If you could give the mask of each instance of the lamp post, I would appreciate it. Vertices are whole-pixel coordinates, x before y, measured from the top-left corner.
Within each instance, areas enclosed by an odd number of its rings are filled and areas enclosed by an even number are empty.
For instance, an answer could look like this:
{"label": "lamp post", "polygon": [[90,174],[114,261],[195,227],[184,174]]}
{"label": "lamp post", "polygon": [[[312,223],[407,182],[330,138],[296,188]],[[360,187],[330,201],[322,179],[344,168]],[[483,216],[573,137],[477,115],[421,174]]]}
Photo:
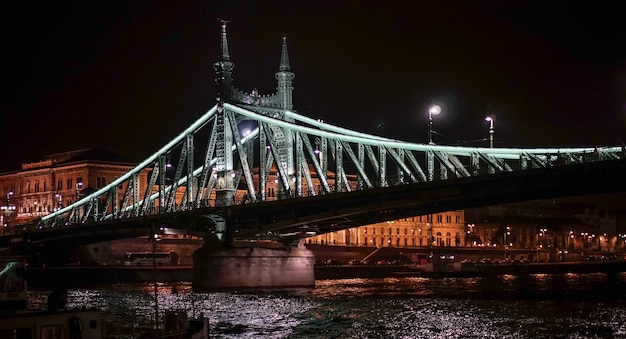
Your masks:
{"label": "lamp post", "polygon": [[6,195],[6,205],[0,207],[1,212],[2,210],[3,218],[2,233],[5,234],[7,229],[9,226],[10,218],[11,214],[15,212],[16,208],[14,205],[11,205],[10,200],[11,195],[13,195],[13,192],[8,192]]}
{"label": "lamp post", "polygon": [[[83,185],[83,183],[82,182],[78,182],[76,183],[75,196],[75,201],[76,203],[79,199],[79,190]],[[76,223],[79,223],[80,221],[80,210],[78,207],[76,210]]]}
{"label": "lamp post", "polygon": [[574,245],[575,241],[574,238],[574,234],[573,230],[570,230],[568,233],[568,241],[567,248],[568,250],[572,250],[574,249]]}
{"label": "lamp post", "polygon": [[476,224],[468,224],[467,227],[468,227],[466,239],[466,246],[469,240],[470,247],[471,246],[473,247],[475,244],[475,242],[473,234],[475,232],[473,232],[475,225]]}
{"label": "lamp post", "polygon": [[494,122],[495,118],[492,115],[485,117],[486,118],[484,119],[490,123],[489,132],[489,138],[490,144],[489,142],[490,148],[493,148],[494,136]]}
{"label": "lamp post", "polygon": [[538,235],[537,254],[537,262],[540,262],[540,258],[539,256],[540,254],[539,250],[543,248],[543,245],[545,237],[544,237],[547,231],[547,229],[545,228],[540,228],[539,231]]}
{"label": "lamp post", "polygon": [[509,243],[507,243],[507,238],[511,239],[510,238],[511,232],[511,227],[509,226],[507,226],[505,231],[504,234],[504,244],[503,242],[504,248],[504,258],[506,261],[507,257],[507,251],[509,247]]}
{"label": "lamp post", "polygon": [[79,190],[83,185],[83,183],[82,182],[78,182],[77,184],[76,182],[75,195],[75,201],[78,201],[79,199]]}
{"label": "lamp post", "polygon": [[314,153],[317,154],[319,162],[320,168],[322,165],[322,154],[320,146],[321,142],[321,139],[318,137],[316,137],[314,141],[315,143],[315,148]]}
{"label": "lamp post", "polygon": [[54,211],[57,211],[63,208],[62,197],[62,196],[60,193],[56,193],[55,196],[58,200],[57,205],[58,206],[54,208]]}
{"label": "lamp post", "polygon": [[[253,150],[253,142],[248,140],[246,140],[243,147],[246,153],[248,163],[251,164],[253,161],[252,148]],[[249,129],[244,129],[242,132],[242,138],[245,139],[251,134],[251,130]]]}
{"label": "lamp post", "polygon": [[428,125],[429,123],[428,130],[428,142],[430,145],[434,145],[434,143],[432,140],[432,130],[433,120],[432,116],[435,115],[439,114],[441,111],[441,107],[437,105],[432,105],[429,109],[428,114],[429,112],[429,118]]}
{"label": "lamp post", "polygon": [[152,263],[153,277],[153,281],[155,309],[155,321],[156,329],[159,330],[159,324],[158,320],[159,318],[158,299],[158,292],[156,274],[156,245],[159,238],[157,233],[153,233],[151,237],[152,243],[152,257],[153,261]]}
{"label": "lamp post", "polygon": [[155,229],[153,224],[153,228],[149,236],[148,241],[151,241],[152,245],[152,262],[153,284],[154,299],[155,317],[155,325],[157,330],[159,330],[159,316],[158,293],[157,276],[156,265],[157,267],[156,258],[157,242],[162,241]]}
{"label": "lamp post", "polygon": [[429,247],[432,247],[434,242],[433,229],[433,228],[432,224],[428,223],[427,222],[428,230],[427,236],[428,234],[428,241]]}

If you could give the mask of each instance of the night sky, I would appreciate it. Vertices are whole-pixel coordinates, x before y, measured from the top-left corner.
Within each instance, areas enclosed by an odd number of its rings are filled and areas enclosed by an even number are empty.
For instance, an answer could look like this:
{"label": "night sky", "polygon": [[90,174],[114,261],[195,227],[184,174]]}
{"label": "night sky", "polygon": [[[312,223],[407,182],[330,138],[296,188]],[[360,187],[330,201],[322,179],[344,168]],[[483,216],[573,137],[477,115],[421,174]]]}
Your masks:
{"label": "night sky", "polygon": [[17,170],[22,162],[39,161],[44,155],[89,147],[103,147],[139,162],[162,146],[215,104],[214,72],[212,66],[219,54],[220,19],[229,20],[228,37],[236,87],[248,92],[255,88],[262,94],[275,93],[282,35],[286,34],[294,80],[294,109],[299,113],[348,128],[414,142],[427,142],[427,106],[434,101],[443,105],[443,112],[434,118],[435,143],[487,146],[488,126],[483,117],[494,113],[496,147],[555,147],[619,145],[626,141],[626,21],[618,2],[604,1],[258,1],[22,1],[3,11],[3,86],[0,127],[0,171]]}

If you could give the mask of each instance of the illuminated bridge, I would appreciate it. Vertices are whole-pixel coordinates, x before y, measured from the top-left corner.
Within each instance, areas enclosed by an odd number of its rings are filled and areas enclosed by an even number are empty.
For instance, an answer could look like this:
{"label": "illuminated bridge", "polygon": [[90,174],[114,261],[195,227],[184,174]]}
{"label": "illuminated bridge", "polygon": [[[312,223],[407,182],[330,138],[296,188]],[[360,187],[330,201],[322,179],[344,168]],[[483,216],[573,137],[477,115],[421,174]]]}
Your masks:
{"label": "illuminated bridge", "polygon": [[[413,143],[367,134],[336,126],[295,113],[292,106],[292,79],[286,41],[283,37],[280,66],[276,74],[277,92],[270,95],[242,92],[232,85],[233,64],[229,56],[225,24],[222,24],[220,58],[215,64],[218,103],[176,137],[126,174],[90,195],[31,224],[23,225],[28,242],[75,241],[82,244],[135,236],[144,236],[149,232],[183,232],[199,235],[214,235],[226,245],[237,239],[269,239],[284,244],[288,252],[304,237],[387,220],[457,209],[508,202],[596,193],[626,191],[626,165],[623,146],[537,149],[462,147]],[[264,279],[256,285],[269,285]]]}

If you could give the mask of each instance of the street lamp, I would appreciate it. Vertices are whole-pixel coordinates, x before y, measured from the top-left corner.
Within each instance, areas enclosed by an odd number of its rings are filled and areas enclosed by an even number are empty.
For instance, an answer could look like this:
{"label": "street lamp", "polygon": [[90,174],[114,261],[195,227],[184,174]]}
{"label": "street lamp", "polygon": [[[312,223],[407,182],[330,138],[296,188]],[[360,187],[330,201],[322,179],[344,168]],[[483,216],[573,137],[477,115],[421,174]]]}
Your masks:
{"label": "street lamp", "polygon": [[54,210],[55,212],[61,209],[62,209],[63,205],[62,200],[62,195],[60,193],[56,193],[55,196],[58,200],[57,207],[54,208]]}
{"label": "street lamp", "polygon": [[574,233],[571,229],[568,234],[568,246],[567,244],[568,249],[573,249],[574,247]]}
{"label": "street lamp", "polygon": [[434,242],[433,230],[433,226],[429,223],[427,223],[428,229],[427,236],[428,234],[428,241],[429,247],[432,247]]}
{"label": "street lamp", "polygon": [[[76,183],[75,196],[75,201],[76,203],[79,199],[79,190],[83,185],[83,183],[82,182],[78,182]],[[80,221],[80,214],[79,209],[76,209],[76,215],[75,213],[76,218],[76,222],[79,223]]]}
{"label": "street lamp", "polygon": [[83,183],[82,182],[78,182],[77,184],[76,182],[75,197],[75,201],[78,201],[79,197],[79,190],[83,185]]}
{"label": "street lamp", "polygon": [[490,124],[489,130],[489,134],[490,148],[493,148],[494,136],[494,121],[495,119],[492,115],[485,117],[485,120],[489,122]]}
{"label": "street lamp", "polygon": [[468,229],[467,233],[469,234],[473,234],[473,230],[475,226],[475,224],[469,224],[467,225]]}
{"label": "street lamp", "polygon": [[314,141],[315,143],[315,148],[314,153],[317,154],[319,162],[319,165],[322,166],[322,158],[321,143],[321,139],[318,137],[316,137]]}
{"label": "street lamp", "polygon": [[4,234],[9,226],[9,223],[11,214],[15,212],[16,208],[15,206],[10,203],[10,198],[12,194],[13,196],[13,192],[8,192],[6,195],[6,205],[0,207],[1,212],[2,210],[4,224],[3,222],[2,233]]}
{"label": "street lamp", "polygon": [[472,247],[477,244],[476,243],[475,238],[473,234],[474,234],[474,230],[475,224],[468,224],[467,227],[468,227],[467,234],[465,241],[466,245],[469,243]]}
{"label": "street lamp", "polygon": [[507,225],[506,230],[504,233],[504,244],[503,242],[504,248],[504,255],[505,261],[507,258],[507,250],[511,244],[512,247],[512,243],[507,243],[507,238],[511,239],[510,238],[511,232],[511,227]]}
{"label": "street lamp", "polygon": [[428,138],[428,142],[430,145],[434,145],[433,141],[432,140],[432,129],[433,121],[432,116],[435,115],[439,114],[441,111],[441,107],[437,105],[432,105],[429,109],[428,114],[429,112],[429,119]]}

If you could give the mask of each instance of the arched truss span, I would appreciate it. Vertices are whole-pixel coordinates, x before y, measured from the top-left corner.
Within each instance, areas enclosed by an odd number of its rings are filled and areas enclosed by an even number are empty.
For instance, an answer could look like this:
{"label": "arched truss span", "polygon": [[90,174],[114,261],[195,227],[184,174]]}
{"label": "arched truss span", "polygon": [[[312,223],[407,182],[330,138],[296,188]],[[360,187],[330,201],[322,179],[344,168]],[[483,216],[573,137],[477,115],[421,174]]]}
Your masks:
{"label": "arched truss span", "polygon": [[225,103],[215,106],[180,134],[126,174],[90,195],[42,218],[38,224],[40,228],[180,212],[209,207],[220,207],[245,203],[262,203],[269,200],[288,199],[340,192],[492,174],[538,168],[624,158],[624,146],[568,148],[540,148],[536,149],[464,147],[413,143],[371,135],[328,124],[285,110],[248,105],[240,106]]}

